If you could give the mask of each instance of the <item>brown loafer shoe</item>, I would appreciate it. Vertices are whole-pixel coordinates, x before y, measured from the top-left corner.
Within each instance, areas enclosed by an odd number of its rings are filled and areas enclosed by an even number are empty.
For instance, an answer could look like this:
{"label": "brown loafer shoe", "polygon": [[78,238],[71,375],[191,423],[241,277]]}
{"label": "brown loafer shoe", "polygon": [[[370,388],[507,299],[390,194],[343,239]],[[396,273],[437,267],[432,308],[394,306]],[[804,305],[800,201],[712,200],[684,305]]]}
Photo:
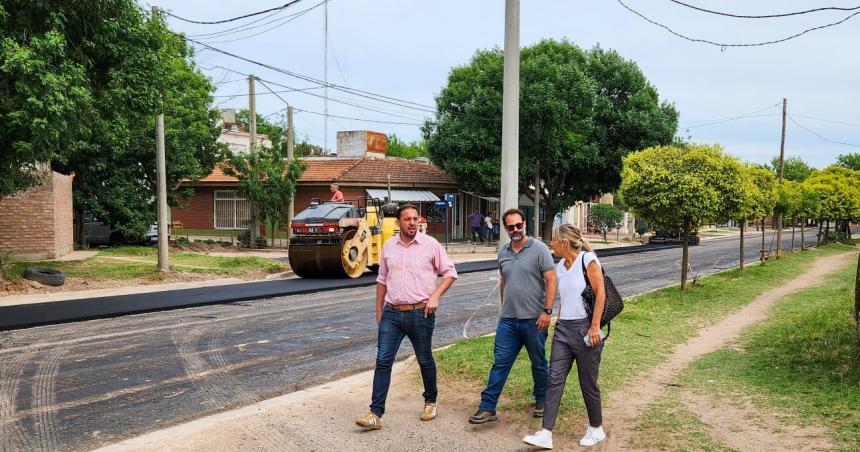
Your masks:
{"label": "brown loafer shoe", "polygon": [[427,421],[431,420],[435,418],[437,414],[437,404],[433,403],[425,402],[420,418],[421,421]]}
{"label": "brown loafer shoe", "polygon": [[367,429],[378,430],[382,428],[381,419],[377,416],[371,412],[364,416],[357,419],[356,424]]}

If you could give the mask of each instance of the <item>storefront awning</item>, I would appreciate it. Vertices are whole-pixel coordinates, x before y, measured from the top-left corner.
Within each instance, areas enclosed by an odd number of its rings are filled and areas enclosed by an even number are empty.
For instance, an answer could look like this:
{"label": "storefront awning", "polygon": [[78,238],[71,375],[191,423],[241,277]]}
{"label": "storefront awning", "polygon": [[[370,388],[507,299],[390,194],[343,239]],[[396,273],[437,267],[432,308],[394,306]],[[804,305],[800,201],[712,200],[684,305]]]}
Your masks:
{"label": "storefront awning", "polygon": [[[391,189],[391,201],[396,202],[431,202],[440,201],[440,198],[431,192],[426,190],[411,190]],[[382,200],[386,199],[389,195],[387,189],[367,189],[368,197],[375,198]]]}

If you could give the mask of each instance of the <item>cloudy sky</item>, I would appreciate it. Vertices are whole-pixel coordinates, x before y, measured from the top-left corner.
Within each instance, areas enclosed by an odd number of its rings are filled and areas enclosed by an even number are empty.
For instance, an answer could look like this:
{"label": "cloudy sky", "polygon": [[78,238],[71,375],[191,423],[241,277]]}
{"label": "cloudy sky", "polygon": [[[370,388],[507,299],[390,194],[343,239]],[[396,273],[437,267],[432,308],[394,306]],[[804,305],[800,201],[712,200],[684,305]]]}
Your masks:
{"label": "cloudy sky", "polygon": [[[839,154],[860,151],[860,16],[779,44],[754,47],[720,47],[684,40],[626,10],[618,0],[565,1],[525,0],[521,2],[521,45],[528,45],[545,38],[566,39],[586,49],[598,44],[636,62],[664,100],[674,103],[681,115],[678,134],[702,142],[717,142],[742,159],[763,163],[779,153],[780,108],[783,97],[788,98],[786,156],[799,156],[817,168],[831,164]],[[431,107],[451,68],[467,63],[476,50],[503,46],[504,0],[328,0],[328,79],[330,83]],[[322,0],[303,0],[278,13],[219,25],[199,25],[168,17],[169,26],[211,46],[301,76],[324,79],[324,18]],[[827,11],[775,19],[737,19],[699,12],[667,0],[621,0],[629,7],[683,35],[727,44],[772,41],[838,21],[860,11]],[[196,61],[218,85],[216,102],[223,107],[247,108],[247,84],[242,75],[252,73],[269,82],[272,90],[307,89],[278,94],[300,111],[296,116],[297,136],[324,145],[323,89],[317,84],[209,50],[200,50]],[[371,129],[412,140],[420,137],[418,123],[430,113],[329,89],[328,147],[333,149],[337,130]],[[282,5],[286,0],[221,1],[217,0],[151,0],[151,4],[168,10],[177,16],[198,21],[217,21]],[[794,12],[826,5],[815,0],[775,0],[745,1],[683,0],[690,5],[747,16]],[[285,103],[258,84],[258,111],[279,122]],[[829,0],[826,6],[851,7],[860,5],[859,1]],[[251,22],[255,28],[213,34]]]}

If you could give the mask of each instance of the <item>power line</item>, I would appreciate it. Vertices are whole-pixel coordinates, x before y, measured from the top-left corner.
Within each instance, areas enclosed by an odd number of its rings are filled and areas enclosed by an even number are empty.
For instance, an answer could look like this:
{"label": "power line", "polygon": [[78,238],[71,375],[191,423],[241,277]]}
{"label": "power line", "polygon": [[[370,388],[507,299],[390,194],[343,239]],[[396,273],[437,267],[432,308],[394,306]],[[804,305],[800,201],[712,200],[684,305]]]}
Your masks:
{"label": "power line", "polygon": [[860,145],[833,140],[825,137],[805,126],[797,122],[791,114],[789,114],[788,117],[794,124],[803,129],[822,140],[830,143],[843,145],[860,148]]}
{"label": "power line", "polygon": [[787,17],[812,13],[831,10],[834,11],[853,11],[860,10],[860,6],[852,7],[823,7],[800,11],[786,13],[763,15],[741,15],[710,10],[693,5],[677,0],[668,0],[670,1],[688,8],[711,14],[735,18],[748,19],[766,19]]}
{"label": "power line", "polygon": [[[329,114],[328,116],[333,118],[337,118],[351,120],[386,124],[405,125],[409,125],[422,126],[424,123],[411,123],[403,122],[387,121],[367,119],[336,115]],[[324,113],[301,109],[294,108],[294,112],[301,112],[324,116]]]}
{"label": "power line", "polygon": [[[304,15],[327,2],[324,1],[312,7],[295,14],[281,18],[253,27],[240,31],[246,31],[263,26],[269,23],[280,21],[281,22],[269,28],[256,32],[252,34],[230,39],[226,39],[218,41],[206,40],[205,42],[212,44],[213,43],[229,43],[243,40],[263,34],[280,27],[283,26]],[[211,38],[215,38],[227,36],[227,34],[213,37]],[[230,34],[234,34],[239,32],[229,33]]]}
{"label": "power line", "polygon": [[679,126],[680,128],[687,129],[707,126],[721,123],[744,118],[756,117],[773,116],[773,114],[753,116],[764,111],[766,111],[779,106],[780,104],[778,103],[752,112],[725,118],[702,120],[689,121],[685,123],[693,123],[702,122],[707,124],[701,124],[690,126]]}
{"label": "power line", "polygon": [[388,103],[406,108],[435,112],[435,107],[371,92],[325,82],[321,80],[308,76],[243,57],[239,55],[216,48],[209,45],[193,39],[185,37],[186,40],[204,47],[215,52],[223,54],[262,67],[296,78],[324,86],[327,86],[333,89],[352,94],[357,96],[364,97],[381,102]]}
{"label": "power line", "polygon": [[839,21],[807,29],[799,33],[780,39],[762,42],[737,44],[729,43],[721,43],[703,39],[690,37],[677,32],[665,25],[655,21],[645,16],[627,5],[621,0],[615,0],[624,8],[648,22],[664,29],[676,36],[689,41],[709,44],[723,48],[734,47],[753,47],[774,44],[784,42],[799,37],[808,33],[814,31],[842,24],[855,16],[860,15],[860,11],[857,11]]}
{"label": "power line", "polygon": [[835,120],[832,120],[803,115],[795,114],[794,116],[798,117],[825,122],[836,124],[854,126],[860,127],[860,123],[854,123]]}
{"label": "power line", "polygon": [[265,10],[252,13],[227,19],[215,21],[199,21],[188,19],[175,15],[168,11],[163,11],[168,15],[175,18],[189,23],[211,25],[231,22],[275,11],[282,10],[303,0],[293,0],[283,5]]}

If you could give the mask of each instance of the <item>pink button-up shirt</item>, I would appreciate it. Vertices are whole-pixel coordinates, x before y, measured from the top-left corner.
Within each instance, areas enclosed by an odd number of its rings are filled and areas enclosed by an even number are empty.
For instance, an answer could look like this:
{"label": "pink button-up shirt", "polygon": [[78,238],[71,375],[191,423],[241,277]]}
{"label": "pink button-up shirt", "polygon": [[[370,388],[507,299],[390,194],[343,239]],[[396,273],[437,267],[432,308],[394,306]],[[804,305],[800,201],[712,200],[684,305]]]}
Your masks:
{"label": "pink button-up shirt", "polygon": [[399,236],[392,237],[384,243],[379,267],[377,281],[387,287],[385,301],[394,305],[419,303],[427,301],[437,287],[437,276],[458,278],[454,265],[439,242],[432,237],[418,232],[413,240],[408,244],[402,243]]}

